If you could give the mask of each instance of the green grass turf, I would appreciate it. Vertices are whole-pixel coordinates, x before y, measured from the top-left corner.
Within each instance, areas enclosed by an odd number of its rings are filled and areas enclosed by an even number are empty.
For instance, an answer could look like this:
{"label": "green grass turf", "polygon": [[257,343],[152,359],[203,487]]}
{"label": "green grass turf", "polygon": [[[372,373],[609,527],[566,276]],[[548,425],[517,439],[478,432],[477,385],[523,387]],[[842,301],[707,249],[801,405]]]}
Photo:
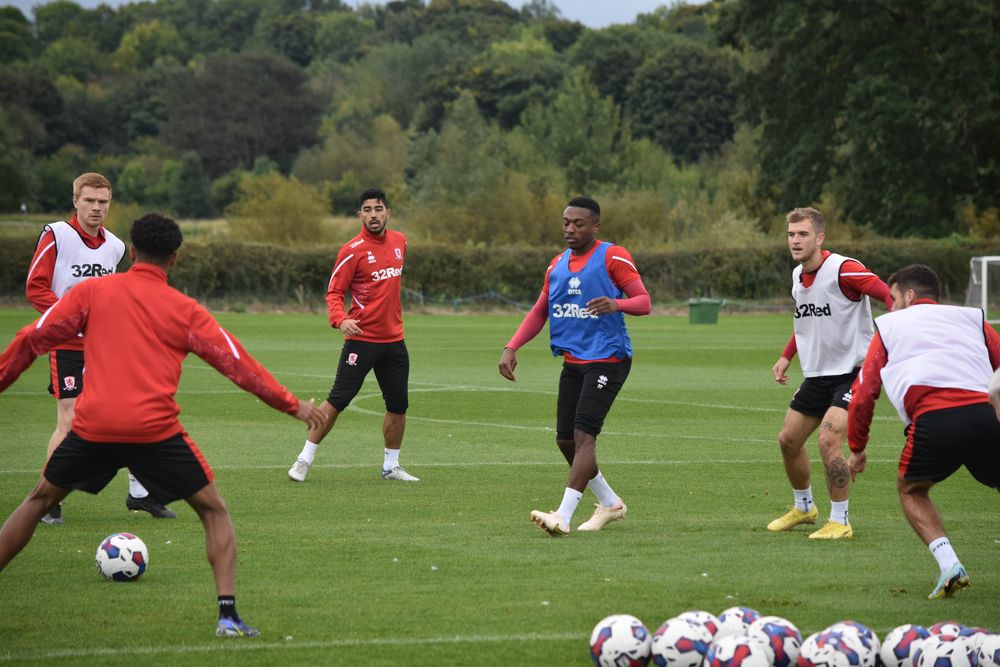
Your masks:
{"label": "green grass turf", "polygon": [[[848,617],[867,623],[882,635],[896,625],[955,619],[970,625],[1000,627],[1000,537],[997,496],[961,471],[934,492],[954,544],[972,578],[972,586],[952,600],[926,601],[938,573],[932,558],[905,522],[895,497],[895,471],[902,428],[884,397],[874,423],[869,469],[851,493],[852,541],[815,543],[803,529],[772,535],[763,528],[791,502],[775,439],[792,387],[781,387],[770,380],[770,368],[791,332],[788,316],[723,316],[718,325],[691,325],[681,317],[629,318],[636,355],[633,371],[600,436],[598,453],[605,475],[630,506],[628,518],[600,532],[552,540],[528,521],[529,510],[557,507],[567,475],[552,430],[559,363],[548,354],[545,333],[519,352],[518,383],[508,383],[496,373],[501,350],[520,317],[407,315],[407,341],[411,356],[411,405],[401,463],[424,481],[416,484],[380,482],[382,404],[372,379],[321,448],[306,484],[289,483],[286,472],[302,445],[305,427],[259,403],[192,356],[179,391],[183,423],[213,466],[234,518],[239,540],[239,610],[264,633],[255,641],[215,640],[215,596],[199,523],[190,508],[175,502],[178,520],[160,521],[124,510],[124,472],[100,495],[72,494],[64,504],[65,526],[39,528],[26,550],[0,575],[0,661],[115,664],[131,658],[162,664],[320,664],[587,665],[587,639],[594,624],[608,613],[633,613],[652,629],[680,611],[745,605],[788,618],[807,634]],[[219,318],[295,393],[320,399],[328,392],[341,342],[320,314],[224,314]],[[56,410],[44,391],[47,365],[41,359],[0,398],[0,516],[11,512],[37,478]],[[150,570],[135,584],[108,584],[96,574],[92,558],[101,538],[115,531],[134,531],[150,546]],[[27,309],[0,311],[0,337],[5,342],[35,315]],[[823,519],[830,507],[813,440],[814,489]],[[593,497],[587,492],[573,524],[588,518]],[[794,362],[792,386],[802,380]]]}

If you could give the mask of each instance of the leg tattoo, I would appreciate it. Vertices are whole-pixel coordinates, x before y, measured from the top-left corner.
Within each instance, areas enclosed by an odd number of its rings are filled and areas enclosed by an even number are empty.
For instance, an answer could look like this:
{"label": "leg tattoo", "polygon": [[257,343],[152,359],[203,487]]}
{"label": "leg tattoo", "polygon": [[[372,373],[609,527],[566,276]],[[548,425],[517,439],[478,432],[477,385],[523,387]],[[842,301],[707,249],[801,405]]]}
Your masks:
{"label": "leg tattoo", "polygon": [[832,461],[826,467],[826,475],[832,489],[833,488],[845,488],[849,485],[850,477],[850,473],[848,465],[845,459],[841,458],[837,458]]}

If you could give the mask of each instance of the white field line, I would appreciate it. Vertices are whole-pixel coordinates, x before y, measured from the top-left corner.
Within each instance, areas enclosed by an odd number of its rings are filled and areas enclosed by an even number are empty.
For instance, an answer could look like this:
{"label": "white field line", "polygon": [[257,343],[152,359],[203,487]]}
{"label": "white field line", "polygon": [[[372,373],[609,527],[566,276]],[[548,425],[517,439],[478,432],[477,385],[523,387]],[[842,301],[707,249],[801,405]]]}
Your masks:
{"label": "white field line", "polygon": [[441,645],[458,644],[479,644],[515,642],[585,641],[587,636],[581,633],[564,633],[542,634],[533,633],[525,635],[480,635],[413,638],[388,638],[348,639],[324,641],[302,641],[266,642],[249,639],[240,640],[226,639],[203,645],[146,647],[142,646],[117,648],[63,649],[17,653],[8,652],[0,653],[0,662],[17,662],[21,661],[121,657],[129,660],[134,656],[174,656],[196,654],[218,654],[267,651],[286,651],[356,647]]}
{"label": "white field line", "polygon": [[[745,412],[758,412],[784,415],[788,407],[783,404],[777,408],[759,407],[721,403],[706,403],[686,401],[651,399],[626,396],[618,396],[615,401],[643,404],[681,406]],[[557,392],[549,390],[525,389],[517,387],[502,387],[475,385],[457,385],[411,381],[409,393],[430,392],[470,392],[529,393],[555,397]],[[185,390],[179,393],[183,395],[212,395],[245,393],[240,388],[214,390]],[[283,376],[318,378],[331,378],[326,374],[282,373]],[[49,395],[43,391],[6,392],[10,395]],[[378,393],[358,394],[355,400],[363,400],[380,397]],[[875,421],[898,421],[897,417],[874,416]],[[186,370],[215,370],[206,367],[194,366]],[[413,389],[413,385],[427,387],[422,389]],[[513,428],[507,424],[504,428]]]}

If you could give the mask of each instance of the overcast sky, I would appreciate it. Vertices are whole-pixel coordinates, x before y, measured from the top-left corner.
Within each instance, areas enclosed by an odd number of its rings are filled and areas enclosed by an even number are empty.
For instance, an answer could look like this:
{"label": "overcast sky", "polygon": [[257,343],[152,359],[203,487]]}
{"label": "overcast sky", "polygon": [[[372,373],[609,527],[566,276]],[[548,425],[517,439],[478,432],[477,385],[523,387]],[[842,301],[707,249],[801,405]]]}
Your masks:
{"label": "overcast sky", "polygon": [[[638,14],[651,12],[659,6],[671,4],[671,0],[555,0],[554,4],[558,6],[564,18],[578,21],[592,28],[602,28],[612,24],[621,23],[627,24],[633,22]],[[36,5],[48,3],[37,0],[0,0],[0,5],[18,7],[30,19],[34,18],[30,9]],[[102,0],[74,0],[81,6],[90,8],[98,6]],[[506,0],[510,5],[518,8],[525,3],[525,0]],[[117,6],[124,3],[120,0],[103,0],[107,4]],[[370,2],[370,0],[347,0],[355,6],[361,2]],[[384,4],[384,2],[375,1],[370,4]],[[687,4],[696,4],[699,0],[692,1]]]}

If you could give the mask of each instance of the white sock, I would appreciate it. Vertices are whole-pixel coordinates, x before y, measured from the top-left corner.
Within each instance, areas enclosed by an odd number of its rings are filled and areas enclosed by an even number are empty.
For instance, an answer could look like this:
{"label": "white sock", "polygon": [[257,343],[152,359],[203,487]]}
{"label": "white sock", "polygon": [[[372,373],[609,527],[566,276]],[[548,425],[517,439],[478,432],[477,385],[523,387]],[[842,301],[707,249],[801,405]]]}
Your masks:
{"label": "white sock", "polygon": [[399,465],[399,449],[394,449],[384,448],[384,454],[383,471],[390,471]]}
{"label": "white sock", "polygon": [[299,458],[303,459],[306,463],[311,465],[314,460],[318,445],[319,444],[306,440],[303,448],[299,456]]}
{"label": "white sock", "polygon": [[804,512],[810,512],[814,505],[811,487],[810,486],[803,490],[793,489],[794,499],[794,504],[795,508]]}
{"label": "white sock", "polygon": [[128,474],[129,486],[129,492],[132,497],[137,498],[143,498],[148,496],[150,492],[130,473]]}
{"label": "white sock", "polygon": [[931,542],[928,547],[938,564],[941,572],[944,573],[951,569],[952,566],[959,562],[958,558],[947,537],[941,537]]}
{"label": "white sock", "polygon": [[568,527],[570,525],[573,515],[582,497],[583,493],[567,487],[564,491],[564,496],[561,504],[557,512]]}
{"label": "white sock", "polygon": [[840,502],[831,502],[830,520],[844,525],[848,525],[848,505],[849,501],[845,500]]}
{"label": "white sock", "polygon": [[619,505],[621,501],[611,488],[600,471],[596,476],[588,482],[587,486],[597,497],[599,502],[602,507],[615,507]]}

